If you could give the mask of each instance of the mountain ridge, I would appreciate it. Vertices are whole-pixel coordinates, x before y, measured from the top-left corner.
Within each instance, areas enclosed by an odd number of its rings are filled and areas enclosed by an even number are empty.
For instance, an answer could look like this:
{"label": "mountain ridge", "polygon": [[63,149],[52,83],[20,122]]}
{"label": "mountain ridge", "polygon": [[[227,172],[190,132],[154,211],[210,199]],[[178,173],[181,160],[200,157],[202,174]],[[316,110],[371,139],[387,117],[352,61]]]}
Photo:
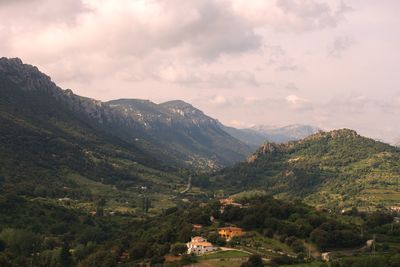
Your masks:
{"label": "mountain ridge", "polygon": [[322,129],[310,125],[298,124],[294,124],[281,127],[266,125],[257,125],[250,128],[238,129],[231,127],[223,126],[222,128],[228,133],[234,137],[251,146],[255,149],[261,145],[265,142],[281,143],[303,139],[312,134],[316,133]]}
{"label": "mountain ridge", "polygon": [[233,168],[227,168],[210,177],[210,181],[224,185],[225,190],[241,190],[264,189],[278,196],[292,198],[300,197],[313,205],[320,205],[333,207],[356,205],[360,207],[376,206],[382,204],[387,206],[399,204],[394,200],[399,199],[400,194],[397,190],[397,180],[400,175],[400,150],[394,146],[359,135],[356,131],[348,129],[341,129],[328,132],[319,132],[304,139],[280,144],[272,143],[266,143],[262,146],[244,162],[236,164]]}
{"label": "mountain ridge", "polygon": [[[47,94],[65,105],[79,116],[83,117],[91,125],[134,144],[149,153],[154,157],[164,161],[169,164],[205,169],[213,169],[222,167],[243,159],[251,152],[251,148],[227,134],[219,128],[218,121],[207,116],[202,112],[186,102],[176,100],[158,104],[153,103],[147,100],[132,100],[126,99],[104,102],[86,97],[77,96],[71,89],[63,90],[54,83],[51,78],[43,73],[36,67],[24,63],[18,58],[12,59],[0,58],[0,71],[12,83],[22,90],[28,92],[35,91]],[[170,136],[164,135],[166,130],[170,131]],[[173,132],[181,134],[174,137]]]}

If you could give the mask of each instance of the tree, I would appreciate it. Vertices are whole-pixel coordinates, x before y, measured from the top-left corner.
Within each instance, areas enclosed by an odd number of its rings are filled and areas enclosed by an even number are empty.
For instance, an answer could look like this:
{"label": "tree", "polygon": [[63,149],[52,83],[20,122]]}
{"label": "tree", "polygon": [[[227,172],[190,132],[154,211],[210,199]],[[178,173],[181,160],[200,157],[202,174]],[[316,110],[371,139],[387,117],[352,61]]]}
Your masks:
{"label": "tree", "polygon": [[197,262],[197,256],[194,254],[184,254],[181,259],[181,264],[184,265],[189,265],[189,264]]}
{"label": "tree", "polygon": [[187,250],[187,248],[186,244],[182,243],[176,243],[172,245],[171,249],[171,253],[172,253],[177,256],[178,255],[184,254]]}
{"label": "tree", "polygon": [[141,259],[145,257],[146,255],[147,250],[151,248],[149,246],[147,243],[139,242],[133,245],[130,251],[130,255],[132,259]]}
{"label": "tree", "polygon": [[60,267],[70,267],[72,264],[72,259],[71,254],[69,250],[69,244],[66,242],[64,242],[59,255],[59,261]]}
{"label": "tree", "polygon": [[5,251],[6,246],[5,242],[2,240],[0,240],[0,251],[1,253],[4,249]]}
{"label": "tree", "polygon": [[100,250],[95,252],[90,255],[77,266],[82,267],[113,267],[117,265],[116,256],[112,253],[108,251],[102,250]]}
{"label": "tree", "polygon": [[97,201],[96,212],[96,216],[102,217],[104,214],[104,208],[106,204],[106,200],[103,198],[102,198]]}
{"label": "tree", "polygon": [[329,243],[329,233],[321,229],[317,228],[318,229],[313,230],[310,235],[311,240],[316,244],[318,248],[323,249],[327,248],[327,247]]}
{"label": "tree", "polygon": [[390,214],[385,213],[380,211],[377,211],[373,213],[368,215],[366,221],[367,226],[371,228],[390,223],[393,221],[393,216]]}
{"label": "tree", "polygon": [[38,236],[29,231],[25,230],[17,229],[7,228],[2,230],[0,234],[0,239],[3,240],[7,247],[13,252],[22,255],[28,255],[33,252],[38,248],[40,241]]}
{"label": "tree", "polygon": [[257,255],[251,255],[248,259],[248,261],[241,264],[241,267],[263,267],[264,265],[262,261],[262,260],[261,256]]}

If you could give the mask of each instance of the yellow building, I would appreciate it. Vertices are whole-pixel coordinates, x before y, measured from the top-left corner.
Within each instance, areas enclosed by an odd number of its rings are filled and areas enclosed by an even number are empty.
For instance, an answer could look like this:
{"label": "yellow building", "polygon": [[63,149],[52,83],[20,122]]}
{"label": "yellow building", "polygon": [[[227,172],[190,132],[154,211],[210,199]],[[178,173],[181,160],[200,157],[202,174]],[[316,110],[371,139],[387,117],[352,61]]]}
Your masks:
{"label": "yellow building", "polygon": [[241,228],[235,227],[222,227],[224,228],[219,228],[218,232],[219,236],[227,240],[228,241],[230,241],[232,238],[237,236],[238,237],[243,235],[244,233],[244,232]]}

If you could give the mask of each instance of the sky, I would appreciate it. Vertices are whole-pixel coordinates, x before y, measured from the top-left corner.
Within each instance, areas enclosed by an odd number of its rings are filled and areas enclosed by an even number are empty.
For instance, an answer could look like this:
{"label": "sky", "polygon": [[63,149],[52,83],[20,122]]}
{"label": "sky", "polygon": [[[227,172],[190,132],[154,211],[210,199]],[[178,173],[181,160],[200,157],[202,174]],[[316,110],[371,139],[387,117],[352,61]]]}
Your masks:
{"label": "sky", "polygon": [[63,88],[70,88],[77,94],[105,101],[120,98],[134,98],[149,99],[157,103],[174,99],[184,99],[226,125],[242,128],[263,124],[280,126],[297,123],[314,125],[326,130],[341,128],[351,128],[366,136],[390,142],[400,139],[400,15],[400,1],[394,0],[131,0],[0,0],[0,56],[21,58],[24,62],[37,66]]}

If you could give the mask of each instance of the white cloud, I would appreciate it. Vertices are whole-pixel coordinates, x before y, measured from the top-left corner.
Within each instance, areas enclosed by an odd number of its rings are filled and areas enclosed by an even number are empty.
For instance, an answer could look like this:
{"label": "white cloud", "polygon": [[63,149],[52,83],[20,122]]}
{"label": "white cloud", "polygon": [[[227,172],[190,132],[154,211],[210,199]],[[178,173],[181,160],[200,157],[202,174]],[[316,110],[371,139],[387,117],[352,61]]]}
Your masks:
{"label": "white cloud", "polygon": [[293,95],[288,95],[285,99],[291,108],[300,111],[307,111],[311,109],[312,109],[312,105],[310,101],[307,99],[291,94]]}

